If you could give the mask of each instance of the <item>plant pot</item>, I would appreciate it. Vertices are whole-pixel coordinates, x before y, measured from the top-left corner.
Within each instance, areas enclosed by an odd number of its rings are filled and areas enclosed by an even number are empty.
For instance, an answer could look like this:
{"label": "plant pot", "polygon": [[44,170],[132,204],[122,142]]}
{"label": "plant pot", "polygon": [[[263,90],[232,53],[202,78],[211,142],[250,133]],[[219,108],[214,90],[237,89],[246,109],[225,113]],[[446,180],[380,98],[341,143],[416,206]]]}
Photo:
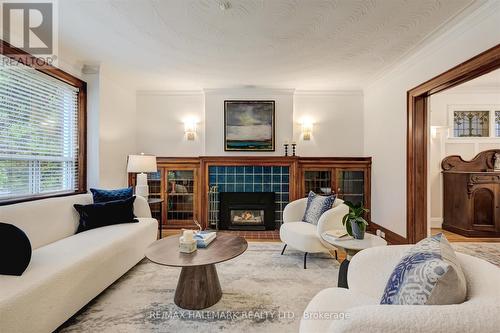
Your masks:
{"label": "plant pot", "polygon": [[364,224],[361,226],[357,223],[353,221],[351,221],[352,235],[355,239],[359,239],[360,240],[364,239],[365,231],[366,228]]}

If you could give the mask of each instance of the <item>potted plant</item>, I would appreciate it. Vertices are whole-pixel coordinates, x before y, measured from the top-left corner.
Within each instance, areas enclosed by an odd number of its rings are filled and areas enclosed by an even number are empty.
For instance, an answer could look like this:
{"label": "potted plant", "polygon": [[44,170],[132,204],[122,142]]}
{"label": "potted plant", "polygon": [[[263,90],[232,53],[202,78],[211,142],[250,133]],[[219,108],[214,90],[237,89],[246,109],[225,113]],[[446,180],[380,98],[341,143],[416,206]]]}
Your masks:
{"label": "potted plant", "polygon": [[349,208],[349,212],[343,217],[342,222],[345,227],[346,227],[347,233],[356,239],[364,239],[364,236],[368,223],[363,217],[365,213],[369,211],[369,210],[363,207],[362,203],[356,204],[351,203],[353,202],[346,201],[344,202]]}

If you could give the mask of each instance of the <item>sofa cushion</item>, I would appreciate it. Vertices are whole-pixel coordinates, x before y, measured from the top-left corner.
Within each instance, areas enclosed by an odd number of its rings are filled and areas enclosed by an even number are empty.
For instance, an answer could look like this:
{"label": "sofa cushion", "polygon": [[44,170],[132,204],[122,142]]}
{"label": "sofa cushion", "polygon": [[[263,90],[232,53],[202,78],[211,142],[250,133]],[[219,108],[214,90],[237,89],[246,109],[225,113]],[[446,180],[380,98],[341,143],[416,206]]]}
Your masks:
{"label": "sofa cushion", "polygon": [[127,188],[113,189],[112,190],[100,189],[91,188],[90,190],[93,196],[94,203],[97,203],[113,201],[129,199],[133,196],[133,190],[132,186]]}
{"label": "sofa cushion", "polygon": [[85,205],[75,204],[74,206],[80,215],[79,225],[77,233],[109,225],[124,223],[134,223],[139,221],[135,218],[133,206],[136,197],[132,197],[128,199]]}
{"label": "sofa cushion", "polygon": [[20,276],[28,266],[31,259],[32,250],[30,242],[25,233],[20,229],[12,224],[0,223],[0,274]]}
{"label": "sofa cushion", "polygon": [[347,320],[348,312],[350,308],[367,305],[374,305],[378,303],[377,299],[369,297],[363,294],[354,292],[348,289],[342,288],[329,288],[321,291],[313,298],[307,306],[303,314],[300,324],[300,333],[309,333],[328,332],[333,322]]}
{"label": "sofa cushion", "polygon": [[466,280],[454,251],[443,234],[438,234],[421,241],[409,249],[394,269],[387,283],[382,299],[380,304],[427,305],[461,304],[466,298]]}
{"label": "sofa cushion", "polygon": [[332,208],[334,202],[336,197],[335,195],[324,196],[318,195],[311,191],[310,190],[308,197],[306,208],[302,221],[316,225],[317,225],[320,218],[323,213]]}
{"label": "sofa cushion", "polygon": [[88,204],[92,203],[92,198],[91,194],[80,194],[46,199],[27,202],[9,205],[0,206],[0,220],[15,225],[26,233],[34,250],[40,247],[70,236],[74,235],[78,227],[79,221],[79,216],[72,204]]}

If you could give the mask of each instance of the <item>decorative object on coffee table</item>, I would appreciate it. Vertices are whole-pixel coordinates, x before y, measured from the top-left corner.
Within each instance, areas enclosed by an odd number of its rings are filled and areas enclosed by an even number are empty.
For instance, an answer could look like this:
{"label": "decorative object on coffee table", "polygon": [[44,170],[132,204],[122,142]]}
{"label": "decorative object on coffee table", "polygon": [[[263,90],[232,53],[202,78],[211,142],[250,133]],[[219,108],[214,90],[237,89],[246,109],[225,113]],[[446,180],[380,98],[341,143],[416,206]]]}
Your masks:
{"label": "decorative object on coffee table", "polygon": [[364,218],[365,213],[369,212],[369,210],[363,207],[362,203],[354,204],[348,200],[344,202],[349,208],[349,212],[343,217],[342,222],[346,229],[349,235],[353,236],[356,239],[362,240],[364,237],[366,229],[368,222]]}
{"label": "decorative object on coffee table", "polygon": [[223,262],[234,258],[242,254],[247,249],[248,245],[244,238],[227,234],[219,234],[215,240],[206,248],[201,248],[191,254],[181,253],[178,251],[179,241],[179,236],[170,236],[157,241],[150,245],[146,252],[146,257],[153,262],[162,265],[176,267],[182,267],[181,273],[178,281],[174,299],[175,304],[184,309],[197,310],[203,309],[211,306],[217,303],[222,296],[222,291],[216,269],[215,264]]}
{"label": "decorative object on coffee table", "polygon": [[364,239],[354,239],[351,237],[346,237],[336,238],[329,236],[327,231],[321,234],[323,240],[335,247],[346,252],[346,259],[342,261],[341,265],[339,269],[338,283],[338,287],[344,288],[348,288],[347,277],[348,268],[350,261],[354,255],[360,251],[368,248],[387,245],[386,240],[378,236],[366,233]]}

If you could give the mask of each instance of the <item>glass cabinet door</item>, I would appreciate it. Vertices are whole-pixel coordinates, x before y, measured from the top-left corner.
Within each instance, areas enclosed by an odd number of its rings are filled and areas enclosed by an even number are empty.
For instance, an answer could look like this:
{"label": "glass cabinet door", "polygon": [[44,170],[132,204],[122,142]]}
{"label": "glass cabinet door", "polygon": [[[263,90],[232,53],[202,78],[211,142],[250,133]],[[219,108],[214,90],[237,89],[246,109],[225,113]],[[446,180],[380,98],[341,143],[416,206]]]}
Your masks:
{"label": "glass cabinet door", "polygon": [[[162,198],[161,174],[161,171],[156,172],[147,174],[147,180],[149,188],[149,199],[158,199]],[[150,204],[151,213],[153,218],[157,219],[161,223],[162,219],[161,212],[161,203]]]}
{"label": "glass cabinet door", "polygon": [[326,195],[331,194],[333,190],[332,187],[332,179],[333,181],[332,173],[332,169],[316,169],[312,170],[305,170],[303,173],[303,191],[302,196],[307,197],[310,191],[313,191],[314,193]]}
{"label": "glass cabinet door", "polygon": [[166,217],[168,225],[176,224],[189,225],[193,224],[195,217],[196,170],[192,169],[168,169],[165,173],[166,181],[165,192],[166,202]]}
{"label": "glass cabinet door", "polygon": [[365,197],[365,172],[361,170],[338,170],[337,173],[336,186],[337,184],[337,191],[340,198],[346,201],[349,201],[355,204],[362,203],[366,206]]}

